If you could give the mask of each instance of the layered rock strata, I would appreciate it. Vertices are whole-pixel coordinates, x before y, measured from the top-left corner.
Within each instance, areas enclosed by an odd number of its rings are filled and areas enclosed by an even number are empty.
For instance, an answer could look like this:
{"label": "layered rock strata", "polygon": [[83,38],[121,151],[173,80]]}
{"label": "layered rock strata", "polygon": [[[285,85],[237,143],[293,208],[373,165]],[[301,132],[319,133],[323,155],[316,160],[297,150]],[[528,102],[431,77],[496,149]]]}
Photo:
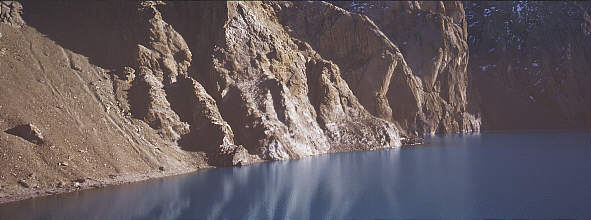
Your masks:
{"label": "layered rock strata", "polygon": [[354,92],[366,108],[376,116],[399,124],[403,130],[416,135],[440,133],[480,131],[480,117],[477,109],[471,104],[470,89],[470,77],[467,71],[468,55],[466,24],[461,3],[455,2],[332,2],[346,10],[322,2],[294,3],[284,10],[282,21],[293,30],[294,35],[308,40],[315,49],[342,67],[346,79]]}

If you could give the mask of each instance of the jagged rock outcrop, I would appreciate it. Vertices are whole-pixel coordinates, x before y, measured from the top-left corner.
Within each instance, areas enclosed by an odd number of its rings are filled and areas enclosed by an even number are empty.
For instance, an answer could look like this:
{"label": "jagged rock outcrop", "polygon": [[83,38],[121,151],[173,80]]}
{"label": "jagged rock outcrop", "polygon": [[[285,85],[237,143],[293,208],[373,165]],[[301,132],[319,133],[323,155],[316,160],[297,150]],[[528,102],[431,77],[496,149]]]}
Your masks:
{"label": "jagged rock outcrop", "polygon": [[4,1],[0,2],[0,22],[11,25],[11,26],[16,27],[20,27],[24,25],[24,21],[21,16],[22,10],[23,8],[21,4],[17,1]]}
{"label": "jagged rock outcrop", "polygon": [[137,11],[143,23],[144,33],[138,32],[144,41],[137,44],[137,59],[133,60],[132,66],[137,70],[138,75],[133,82],[132,89],[134,93],[132,105],[132,115],[142,119],[148,123],[152,128],[158,129],[162,136],[166,139],[174,142],[179,140],[181,136],[189,133],[189,126],[186,122],[181,122],[179,117],[173,110],[167,98],[165,87],[177,81],[176,78],[179,74],[185,75],[191,60],[191,53],[180,35],[168,24],[163,21],[159,11],[155,7],[153,2],[142,2]]}
{"label": "jagged rock outcrop", "polygon": [[[407,88],[409,92],[405,93],[409,102],[401,106],[418,107],[418,97],[411,91],[416,91],[418,85],[416,80],[405,69],[404,59],[398,50],[381,32],[370,20],[358,14],[352,14],[330,4],[321,2],[306,2],[304,3],[288,3],[276,6],[279,10],[282,22],[289,28],[294,36],[307,41],[320,53],[340,66],[343,72],[343,77],[366,109],[376,116],[387,119],[400,116],[405,113],[401,112],[393,113],[386,95],[389,89],[391,78],[395,75],[408,80]],[[413,111],[409,117],[415,117],[417,112]],[[348,31],[354,29],[358,31]]]}
{"label": "jagged rock outcrop", "polygon": [[[389,123],[372,117],[359,105],[346,84],[341,80],[338,68],[324,60],[303,42],[292,38],[286,32],[281,24],[276,21],[274,12],[269,5],[258,2],[248,2],[216,3],[209,2],[200,4],[170,3],[162,7],[165,17],[171,14],[171,22],[186,36],[198,35],[200,39],[189,39],[189,47],[194,47],[193,51],[207,51],[213,55],[208,58],[199,57],[202,72],[194,73],[216,100],[221,110],[221,114],[234,131],[236,142],[244,146],[251,153],[266,159],[287,159],[331,152],[394,146],[401,145],[397,132]],[[179,20],[189,7],[198,12],[202,7],[216,10],[203,10],[204,16],[187,14],[195,23],[203,25],[220,25],[207,28],[213,32],[202,32]],[[371,131],[361,138],[359,131]],[[316,84],[315,80],[324,78],[321,84]],[[350,117],[345,117],[345,113],[355,113]],[[343,116],[337,123],[336,116]],[[333,89],[325,93],[324,89]],[[341,105],[349,105],[346,109]],[[216,22],[210,22],[213,17]]]}
{"label": "jagged rock outcrop", "polygon": [[323,2],[300,2],[296,3],[277,4],[276,8],[281,12],[281,21],[292,30],[292,35],[306,40],[321,54],[339,65],[343,71],[344,78],[366,109],[377,116],[399,124],[403,130],[413,134],[479,131],[480,119],[468,111],[468,101],[467,88],[470,81],[466,71],[467,59],[467,52],[465,24],[461,4],[449,4],[449,13],[442,9],[437,11],[435,7],[430,7],[432,3],[403,2],[363,3],[372,10],[361,10],[355,7],[356,2],[333,2],[355,13],[348,12],[342,9]]}
{"label": "jagged rock outcrop", "polygon": [[[124,107],[121,111],[126,111],[127,105],[132,117],[141,119],[157,130],[164,139],[180,145],[184,150],[193,151],[204,151],[210,154],[210,164],[228,164],[215,155],[222,152],[221,146],[223,146],[224,155],[231,149],[237,149],[242,147],[234,145],[234,136],[231,129],[220,115],[215,102],[206,92],[200,83],[189,77],[188,70],[192,60],[192,54],[182,36],[164,21],[156,6],[165,4],[161,2],[143,2],[137,5],[137,11],[131,11],[137,13],[137,23],[143,24],[138,27],[130,26],[131,32],[130,43],[136,43],[136,50],[129,62],[131,67],[122,67],[120,71],[114,73],[114,80],[116,84],[114,92]],[[241,163],[249,163],[247,157],[239,156]],[[118,88],[128,88],[122,90]]]}
{"label": "jagged rock outcrop", "polygon": [[469,69],[473,73],[475,86],[481,97],[481,105],[486,129],[530,129],[553,128],[591,128],[591,79],[589,59],[591,52],[591,20],[589,16],[591,8],[588,2],[466,2],[465,6],[467,14],[470,52],[470,62]]}
{"label": "jagged rock outcrop", "polygon": [[368,8],[360,10],[350,9],[364,14],[371,18],[400,49],[413,74],[419,76],[423,84],[424,98],[423,102],[425,107],[423,109],[427,123],[433,126],[425,132],[437,131],[441,133],[478,131],[480,127],[480,116],[471,99],[471,78],[467,68],[468,60],[467,27],[462,3],[455,1],[407,2],[399,1],[378,3]]}
{"label": "jagged rock outcrop", "polygon": [[190,132],[185,136],[180,144],[185,150],[194,151],[203,150],[210,153],[209,162],[215,165],[246,165],[258,159],[258,156],[249,155],[243,146],[234,144],[234,134],[231,127],[223,118],[220,113],[215,100],[208,94],[203,86],[194,79],[185,76],[180,79],[168,89],[169,96],[176,97],[172,103],[172,108],[181,115],[181,120],[187,122],[191,125]]}
{"label": "jagged rock outcrop", "polygon": [[309,90],[308,96],[316,111],[318,123],[327,135],[330,143],[334,146],[330,151],[346,151],[349,149],[364,149],[361,143],[366,143],[371,146],[379,146],[398,145],[398,130],[385,121],[375,118],[367,111],[363,107],[350,89],[345,80],[342,79],[338,66],[331,62],[323,59],[315,52],[311,48],[308,44],[297,40],[298,45],[307,52],[306,56],[313,57],[306,64],[306,70]]}

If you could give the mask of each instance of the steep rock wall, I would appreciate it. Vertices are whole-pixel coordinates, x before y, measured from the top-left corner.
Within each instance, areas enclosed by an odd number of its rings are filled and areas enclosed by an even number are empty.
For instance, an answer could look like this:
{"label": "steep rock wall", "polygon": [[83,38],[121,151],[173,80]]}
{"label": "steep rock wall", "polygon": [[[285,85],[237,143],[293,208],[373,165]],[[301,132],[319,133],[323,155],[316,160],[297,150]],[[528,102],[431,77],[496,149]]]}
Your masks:
{"label": "steep rock wall", "polygon": [[294,36],[307,40],[323,55],[334,61],[343,69],[345,78],[364,106],[374,115],[399,124],[403,130],[413,134],[424,134],[479,131],[480,127],[480,120],[476,109],[472,109],[469,103],[468,91],[470,79],[466,70],[467,60],[466,27],[461,3],[423,2],[333,2],[349,11],[321,2],[306,2],[302,3],[285,4],[282,10],[282,22],[291,29]]}
{"label": "steep rock wall", "polygon": [[[198,57],[199,63],[193,76],[201,82],[218,103],[221,114],[235,131],[237,142],[245,146],[249,152],[267,159],[288,159],[330,152],[396,146],[400,144],[397,132],[393,126],[368,114],[351,93],[346,83],[342,81],[338,68],[318,55],[306,43],[290,37],[278,21],[270,5],[258,2],[248,3],[223,3],[205,2],[200,4],[188,3],[170,3],[161,8],[165,16],[184,36],[188,36],[189,47],[196,51],[212,55]],[[365,137],[358,135],[360,131],[367,131]],[[205,31],[197,27],[207,27]],[[186,18],[191,18],[191,22],[187,22]]]}

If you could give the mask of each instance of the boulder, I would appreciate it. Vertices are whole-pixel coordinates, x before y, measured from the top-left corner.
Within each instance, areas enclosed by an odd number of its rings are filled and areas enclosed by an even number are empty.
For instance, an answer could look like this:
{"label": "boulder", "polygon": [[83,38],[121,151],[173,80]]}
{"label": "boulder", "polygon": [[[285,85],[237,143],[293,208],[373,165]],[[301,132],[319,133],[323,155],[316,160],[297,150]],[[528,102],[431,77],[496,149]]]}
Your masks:
{"label": "boulder", "polygon": [[18,136],[32,143],[39,145],[44,144],[45,142],[44,138],[41,131],[38,127],[31,123],[27,123],[27,124],[20,125],[5,131],[7,133]]}

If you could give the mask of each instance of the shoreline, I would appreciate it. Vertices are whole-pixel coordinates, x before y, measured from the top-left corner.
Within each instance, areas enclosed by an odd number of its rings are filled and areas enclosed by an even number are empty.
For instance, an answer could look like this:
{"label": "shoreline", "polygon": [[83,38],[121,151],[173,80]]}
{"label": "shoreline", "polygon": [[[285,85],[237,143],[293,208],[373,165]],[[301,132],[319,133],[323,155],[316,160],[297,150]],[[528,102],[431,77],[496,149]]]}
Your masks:
{"label": "shoreline", "polygon": [[[60,188],[31,189],[24,193],[16,193],[12,194],[8,193],[0,196],[0,206],[12,203],[49,196],[60,194],[83,191],[92,189],[103,188],[126,184],[131,184],[163,178],[184,175],[189,175],[194,173],[201,172],[217,168],[224,167],[224,166],[217,167],[209,165],[203,167],[195,168],[191,168],[169,171],[155,171],[146,173],[128,174],[119,175],[113,178],[99,179],[87,178],[78,187],[70,185]],[[388,147],[384,147],[362,150],[352,149],[348,151],[329,152],[322,154],[313,155],[305,157],[286,160],[287,161],[295,160],[312,157],[332,154],[356,152],[361,152],[394,149],[398,149],[406,147],[413,147],[423,145],[425,142],[420,142],[411,144],[407,143],[400,146]],[[248,166],[260,163],[271,162],[274,161],[262,160],[258,160],[244,165],[227,166],[230,167],[237,167]]]}
{"label": "shoreline", "polygon": [[54,195],[88,190],[120,185],[138,183],[145,181],[153,180],[168,177],[191,174],[215,168],[215,167],[207,166],[209,167],[193,168],[169,171],[157,171],[145,173],[127,174],[119,175],[112,178],[99,179],[89,178],[85,178],[84,182],[80,183],[79,186],[68,185],[63,187],[59,187],[39,189],[31,189],[24,193],[16,193],[12,194],[8,193],[0,197],[0,206],[12,203]]}

